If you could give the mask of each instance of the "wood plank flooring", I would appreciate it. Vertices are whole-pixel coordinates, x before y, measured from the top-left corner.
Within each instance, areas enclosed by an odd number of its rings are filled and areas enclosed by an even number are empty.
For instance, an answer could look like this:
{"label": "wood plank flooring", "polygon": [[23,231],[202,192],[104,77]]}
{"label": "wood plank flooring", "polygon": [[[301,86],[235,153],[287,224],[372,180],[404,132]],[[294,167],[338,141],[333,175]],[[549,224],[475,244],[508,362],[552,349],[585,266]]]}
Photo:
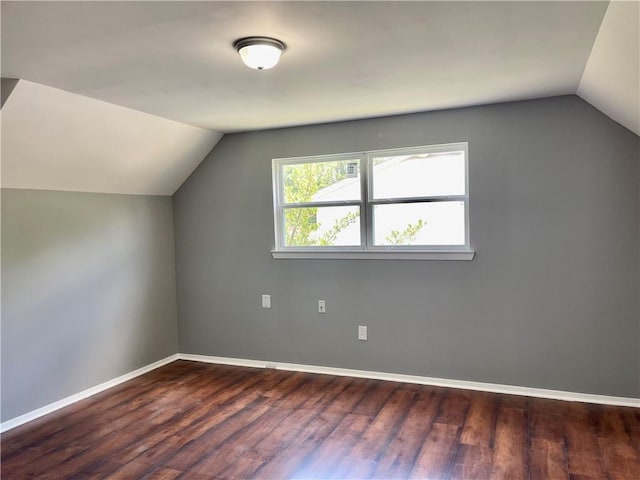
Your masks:
{"label": "wood plank flooring", "polygon": [[198,480],[260,478],[269,479],[299,478],[316,479],[334,478],[517,479],[640,479],[640,409],[602,406],[352,378],[215,365],[178,361],[1,435],[1,473],[3,479],[187,479]]}

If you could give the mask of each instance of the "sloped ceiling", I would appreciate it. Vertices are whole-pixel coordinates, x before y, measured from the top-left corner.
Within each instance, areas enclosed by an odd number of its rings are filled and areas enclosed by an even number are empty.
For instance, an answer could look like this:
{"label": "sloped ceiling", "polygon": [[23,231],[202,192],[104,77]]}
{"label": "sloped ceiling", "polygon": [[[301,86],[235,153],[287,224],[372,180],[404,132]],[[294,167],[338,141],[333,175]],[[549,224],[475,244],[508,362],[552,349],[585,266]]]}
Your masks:
{"label": "sloped ceiling", "polygon": [[221,134],[34,83],[20,79],[2,108],[2,186],[14,188],[159,195],[172,195],[219,139]]}
{"label": "sloped ceiling", "polygon": [[616,1],[610,3],[602,23],[578,89],[578,94],[587,101],[621,124],[640,135],[640,2],[634,1],[630,2]]}
{"label": "sloped ceiling", "polygon": [[[5,77],[22,78],[196,126],[228,132],[316,123],[575,93],[607,7],[607,2],[478,2],[327,2],[2,2],[2,70]],[[278,68],[260,72],[245,68],[232,46],[234,40],[251,34],[279,37],[288,47]]]}
{"label": "sloped ceiling", "polygon": [[[6,187],[171,195],[220,138],[220,133],[308,124],[577,93],[617,121],[639,134],[640,118],[638,68],[638,2],[575,1],[561,2],[326,2],[1,2],[2,76],[21,79],[2,108],[2,185]],[[249,35],[275,36],[288,45],[278,68],[260,72],[245,68],[232,46],[234,40]]]}

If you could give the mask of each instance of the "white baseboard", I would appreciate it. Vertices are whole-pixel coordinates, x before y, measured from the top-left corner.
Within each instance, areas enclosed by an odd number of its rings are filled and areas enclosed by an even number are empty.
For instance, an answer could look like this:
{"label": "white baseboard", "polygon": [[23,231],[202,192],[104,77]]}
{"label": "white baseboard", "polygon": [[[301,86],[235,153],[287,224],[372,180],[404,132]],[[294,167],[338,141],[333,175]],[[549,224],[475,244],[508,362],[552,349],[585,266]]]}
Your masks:
{"label": "white baseboard", "polygon": [[437,378],[402,374],[310,365],[224,357],[180,353],[173,355],[63,399],[4,422],[0,424],[0,432],[5,432],[122,383],[177,360],[182,360],[258,368],[272,368],[282,370],[381,380],[497,393],[588,403],[640,408],[640,398],[619,397],[518,386]]}
{"label": "white baseboard", "polygon": [[619,397],[527,387],[429,377],[401,374],[309,365],[245,359],[188,354],[177,354],[181,360],[260,368],[272,368],[289,371],[294,371],[382,380],[479,391],[578,402],[640,408],[640,398]]}
{"label": "white baseboard", "polygon": [[179,359],[179,354],[175,354],[108,381],[95,386],[50,404],[1,423],[0,426],[0,432],[4,432],[48,414],[120,384]]}

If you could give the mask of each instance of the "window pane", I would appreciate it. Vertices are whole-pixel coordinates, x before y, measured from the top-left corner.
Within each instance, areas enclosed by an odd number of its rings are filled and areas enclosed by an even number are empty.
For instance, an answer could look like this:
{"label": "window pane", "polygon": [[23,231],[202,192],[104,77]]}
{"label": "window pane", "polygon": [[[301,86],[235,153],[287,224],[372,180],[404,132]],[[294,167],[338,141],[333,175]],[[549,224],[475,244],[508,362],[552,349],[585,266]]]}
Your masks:
{"label": "window pane", "polygon": [[356,206],[338,206],[334,207],[284,208],[284,233],[285,237],[283,242],[285,246],[360,246],[360,208]]}
{"label": "window pane", "polygon": [[373,157],[373,187],[372,198],[376,199],[387,198],[403,198],[427,196],[460,195],[465,195],[465,154],[463,150],[453,152],[416,154],[380,157]]}
{"label": "window pane", "polygon": [[401,204],[377,205],[373,207],[374,237],[374,245],[465,245],[465,221],[464,202],[458,201],[445,202],[413,203]]}
{"label": "window pane", "polygon": [[360,200],[361,196],[360,177],[360,163],[358,159],[347,160],[292,164],[282,166],[282,181],[285,203],[318,202],[331,201]]}

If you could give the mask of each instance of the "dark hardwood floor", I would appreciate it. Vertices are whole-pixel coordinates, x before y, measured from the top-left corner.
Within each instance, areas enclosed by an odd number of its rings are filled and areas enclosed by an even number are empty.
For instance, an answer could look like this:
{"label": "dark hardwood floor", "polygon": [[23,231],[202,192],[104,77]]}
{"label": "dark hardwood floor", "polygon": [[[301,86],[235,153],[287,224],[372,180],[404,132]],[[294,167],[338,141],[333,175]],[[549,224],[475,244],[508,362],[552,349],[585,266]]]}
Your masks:
{"label": "dark hardwood floor", "polygon": [[601,406],[362,379],[212,365],[179,361],[1,435],[2,479],[142,479],[347,478],[554,479],[640,479],[640,409]]}

